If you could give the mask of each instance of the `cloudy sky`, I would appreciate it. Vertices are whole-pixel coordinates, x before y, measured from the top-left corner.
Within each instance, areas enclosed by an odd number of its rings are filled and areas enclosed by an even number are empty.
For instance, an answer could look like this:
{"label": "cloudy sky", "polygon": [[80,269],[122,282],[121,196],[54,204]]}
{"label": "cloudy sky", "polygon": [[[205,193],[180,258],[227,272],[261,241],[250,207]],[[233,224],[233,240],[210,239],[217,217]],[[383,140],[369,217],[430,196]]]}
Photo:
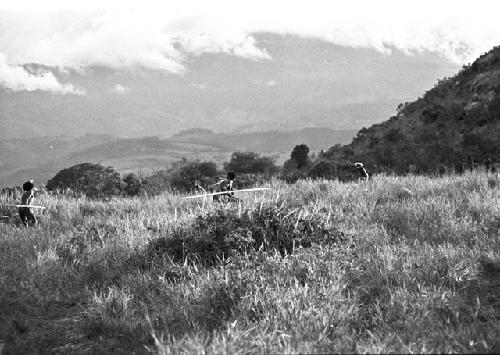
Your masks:
{"label": "cloudy sky", "polygon": [[[500,42],[500,27],[497,19],[500,8],[498,1],[445,1],[431,0],[411,1],[334,1],[330,0],[284,1],[259,0],[245,1],[144,1],[81,1],[78,6],[68,1],[41,1],[5,0],[0,3],[0,86],[5,92],[22,94],[46,92],[57,95],[81,97],[91,95],[96,85],[95,68],[129,73],[129,77],[137,75],[137,71],[146,70],[168,74],[171,82],[189,77],[189,86],[195,91],[208,90],[207,83],[192,75],[200,70],[200,60],[214,55],[248,63],[248,68],[280,61],[287,63],[286,53],[272,51],[274,43],[267,44],[259,35],[290,36],[304,40],[315,41],[332,52],[334,47],[373,51],[388,58],[396,52],[411,57],[428,59],[429,55],[440,58],[443,70],[431,73],[440,76],[470,61]],[[124,81],[108,82],[105,90],[108,95],[122,96],[134,94],[134,89]],[[287,79],[281,76],[281,82],[270,75],[251,79],[254,84],[277,88]],[[30,96],[24,96],[23,102],[30,101]],[[337,63],[333,62],[333,72]]]}
{"label": "cloudy sky", "polygon": [[162,70],[182,74],[189,69],[188,58],[193,55],[222,52],[252,60],[273,60],[264,48],[257,47],[252,33],[260,32],[287,33],[323,39],[337,44],[358,47],[370,47],[386,53],[392,47],[411,52],[427,50],[440,52],[451,60],[462,63],[470,60],[500,42],[500,27],[498,23],[498,1],[381,1],[288,1],[233,1],[98,1],[81,1],[82,6],[68,5],[69,1],[6,1],[0,5],[0,84],[12,90],[44,90],[65,93],[82,94],[85,88],[77,88],[71,83],[61,83],[50,73],[36,77],[18,66],[27,63],[38,63],[53,67],[80,70],[96,65],[114,68],[124,68],[137,66]]}

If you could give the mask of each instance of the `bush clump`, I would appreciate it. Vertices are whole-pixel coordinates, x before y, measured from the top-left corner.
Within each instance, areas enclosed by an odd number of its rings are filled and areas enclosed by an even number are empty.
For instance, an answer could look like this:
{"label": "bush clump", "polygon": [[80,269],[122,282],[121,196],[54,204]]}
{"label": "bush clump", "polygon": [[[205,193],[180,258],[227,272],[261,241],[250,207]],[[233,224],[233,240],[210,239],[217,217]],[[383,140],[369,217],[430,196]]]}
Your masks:
{"label": "bush clump", "polygon": [[156,260],[168,257],[173,263],[183,263],[187,260],[205,265],[212,265],[233,255],[258,250],[274,253],[279,252],[282,256],[293,253],[294,248],[302,247],[306,248],[314,244],[328,244],[342,240],[343,234],[335,228],[326,224],[322,216],[314,215],[303,216],[297,211],[290,213],[275,206],[266,207],[239,215],[237,211],[222,208],[198,217],[190,224],[176,228],[166,235],[150,242],[141,255],[141,263],[143,267],[152,267]]}
{"label": "bush clump", "polygon": [[91,198],[98,198],[121,195],[123,187],[123,183],[121,179],[121,175],[111,166],[106,167],[100,164],[82,163],[60,171],[51,179],[47,183],[46,187],[48,191],[70,190],[82,193]]}

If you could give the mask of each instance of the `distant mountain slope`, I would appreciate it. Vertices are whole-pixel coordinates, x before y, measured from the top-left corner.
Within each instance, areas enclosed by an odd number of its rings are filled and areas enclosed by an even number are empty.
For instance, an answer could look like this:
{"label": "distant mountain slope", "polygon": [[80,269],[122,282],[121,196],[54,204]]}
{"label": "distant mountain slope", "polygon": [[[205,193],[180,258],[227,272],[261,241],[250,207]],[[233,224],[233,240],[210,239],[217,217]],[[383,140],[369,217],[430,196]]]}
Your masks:
{"label": "distant mountain slope", "polygon": [[16,168],[20,166],[27,167],[49,160],[61,159],[69,154],[87,149],[94,146],[108,142],[116,138],[108,135],[86,135],[78,138],[56,137],[44,138],[40,138],[0,140],[0,174]]}
{"label": "distant mountain slope", "polygon": [[206,129],[192,129],[180,132],[168,139],[161,139],[157,137],[131,138],[126,139],[109,136],[89,135],[74,139],[57,138],[21,139],[0,141],[0,185],[17,184],[29,178],[33,178],[39,182],[43,182],[55,175],[59,170],[79,163],[90,162],[113,166],[120,172],[125,173],[133,171],[147,174],[152,171],[166,168],[172,162],[183,158],[215,161],[220,164],[229,159],[231,153],[238,150],[259,152],[272,156],[280,163],[288,156],[294,145],[304,143],[309,145],[312,151],[318,151],[334,144],[344,144],[350,141],[356,131],[335,131],[325,128],[306,128],[301,130],[281,132],[277,131],[237,134],[218,134]]}
{"label": "distant mountain slope", "polygon": [[490,157],[494,161],[500,162],[500,47],[496,47],[479,58],[471,65],[465,67],[453,77],[443,79],[416,101],[400,105],[397,115],[382,123],[360,130],[349,145],[341,147],[333,147],[327,152],[326,157],[335,160],[361,160],[372,166],[376,165],[402,172],[411,170],[424,171],[432,171],[442,166],[461,170],[472,162],[483,162]]}
{"label": "distant mountain slope", "polygon": [[224,133],[215,133],[209,130],[201,129],[186,130],[175,135],[170,138],[172,142],[195,143],[218,147],[225,150],[243,150],[263,152],[291,151],[294,145],[303,143],[308,145],[311,150],[320,150],[331,145],[332,141],[336,144],[345,144],[349,142],[356,132],[355,130],[337,131],[324,127],[308,127],[300,130],[268,131],[262,132],[236,133],[232,134]]}

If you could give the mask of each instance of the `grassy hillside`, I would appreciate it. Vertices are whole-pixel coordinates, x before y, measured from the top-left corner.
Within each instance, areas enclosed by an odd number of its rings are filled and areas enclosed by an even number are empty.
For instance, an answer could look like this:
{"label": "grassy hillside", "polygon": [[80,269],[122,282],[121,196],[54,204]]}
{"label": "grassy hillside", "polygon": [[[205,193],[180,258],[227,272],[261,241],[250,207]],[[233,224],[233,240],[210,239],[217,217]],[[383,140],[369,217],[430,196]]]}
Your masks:
{"label": "grassy hillside", "polygon": [[480,57],[472,64],[464,68],[454,76],[441,80],[416,101],[401,104],[396,115],[386,121],[360,130],[350,145],[342,147],[334,147],[326,154],[330,159],[339,160],[343,159],[364,161],[373,167],[375,165],[399,172],[405,172],[413,170],[424,172],[435,171],[441,166],[461,170],[466,160],[483,163],[489,158],[500,163],[500,149],[498,143],[500,139],[500,47],[496,47]]}
{"label": "grassy hillside", "polygon": [[[367,184],[341,183],[334,181],[300,181],[290,186],[273,180],[270,192],[244,195],[240,204],[219,206],[200,200],[182,200],[177,195],[165,195],[150,199],[113,199],[107,202],[42,195],[36,203],[48,207],[40,216],[42,222],[37,228],[25,229],[10,223],[0,223],[0,346],[6,354],[42,352],[70,353],[99,352],[252,353],[423,352],[500,352],[500,220],[499,215],[500,179],[480,172],[463,175],[432,178],[419,176],[393,177],[378,176]],[[4,195],[0,200],[1,215],[12,215],[14,211],[5,205],[11,202]]]}

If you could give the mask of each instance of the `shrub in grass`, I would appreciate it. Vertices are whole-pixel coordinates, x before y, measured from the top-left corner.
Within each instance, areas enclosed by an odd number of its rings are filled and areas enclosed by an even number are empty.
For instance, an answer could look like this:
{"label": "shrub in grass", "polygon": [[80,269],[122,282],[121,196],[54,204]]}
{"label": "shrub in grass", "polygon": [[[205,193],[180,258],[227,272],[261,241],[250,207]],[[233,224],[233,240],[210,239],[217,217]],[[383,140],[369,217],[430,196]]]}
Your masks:
{"label": "shrub in grass", "polygon": [[231,256],[235,253],[251,252],[257,250],[272,252],[277,251],[282,255],[291,254],[296,247],[310,247],[313,243],[320,244],[328,244],[342,240],[342,232],[333,227],[326,224],[323,216],[311,215],[303,216],[299,213],[291,213],[285,209],[274,206],[266,206],[261,209],[240,215],[235,211],[221,208],[198,217],[190,224],[178,227],[174,229],[166,235],[150,242],[136,261],[140,260],[143,267],[152,266],[153,262],[166,256],[176,263],[184,263],[186,259],[206,265],[212,265]]}
{"label": "shrub in grass", "polygon": [[483,302],[491,306],[491,312],[489,312],[489,316],[496,320],[500,319],[500,259],[493,259],[483,256],[479,259],[480,268],[479,269],[479,287],[475,291],[479,294],[478,297],[481,297]]}

